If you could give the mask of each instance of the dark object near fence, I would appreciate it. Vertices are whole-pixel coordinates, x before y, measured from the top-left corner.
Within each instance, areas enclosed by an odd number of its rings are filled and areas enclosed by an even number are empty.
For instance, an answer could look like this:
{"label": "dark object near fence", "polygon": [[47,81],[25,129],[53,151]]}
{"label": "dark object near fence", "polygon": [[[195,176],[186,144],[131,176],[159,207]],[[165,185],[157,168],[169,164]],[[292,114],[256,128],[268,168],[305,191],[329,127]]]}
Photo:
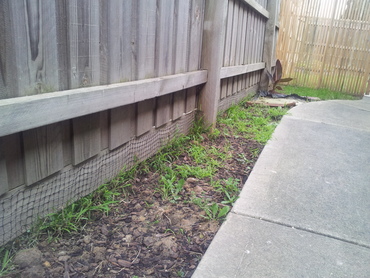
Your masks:
{"label": "dark object near fence", "polygon": [[275,93],[271,91],[263,91],[259,90],[256,95],[256,98],[263,97],[280,98],[290,98],[302,100],[307,101],[313,100],[310,97],[300,96],[297,94],[292,94],[286,95],[288,94]]}
{"label": "dark object near fence", "polygon": [[[276,66],[273,74],[271,74],[266,68],[266,72],[270,82],[271,82],[271,84],[269,87],[269,92],[273,93],[277,93],[276,90],[283,90],[283,89],[279,84],[283,82],[289,82],[294,79],[289,77],[287,78],[282,78],[282,67],[281,63],[279,59],[277,59],[276,64]],[[270,87],[272,84],[272,88],[270,90]]]}

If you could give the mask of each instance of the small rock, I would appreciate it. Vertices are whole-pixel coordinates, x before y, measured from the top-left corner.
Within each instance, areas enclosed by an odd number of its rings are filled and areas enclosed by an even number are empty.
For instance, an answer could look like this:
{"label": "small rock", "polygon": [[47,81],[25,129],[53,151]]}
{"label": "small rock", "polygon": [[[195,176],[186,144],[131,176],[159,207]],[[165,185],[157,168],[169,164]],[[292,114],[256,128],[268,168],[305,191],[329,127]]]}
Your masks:
{"label": "small rock", "polygon": [[197,185],[198,186],[193,187],[195,188],[193,189],[196,194],[199,194],[203,192],[203,191],[202,187],[201,187]]}
{"label": "small rock", "polygon": [[14,263],[23,269],[23,268],[32,267],[41,263],[42,254],[40,250],[36,248],[31,248],[29,249],[25,249],[20,251],[15,255],[14,259]]}
{"label": "small rock", "polygon": [[62,256],[58,257],[58,261],[63,262],[69,261],[67,260],[71,258],[71,257],[67,255]]}
{"label": "small rock", "polygon": [[128,243],[132,242],[133,236],[129,234],[127,236],[126,234],[125,241]]}
{"label": "small rock", "polygon": [[190,177],[188,178],[187,178],[186,182],[190,183],[194,183],[198,181],[198,179]]}
{"label": "small rock", "polygon": [[51,266],[50,262],[49,261],[45,261],[43,264],[44,267],[50,268]]}
{"label": "small rock", "polygon": [[139,210],[143,207],[139,204],[141,203],[137,203],[134,207],[135,210]]}
{"label": "small rock", "polygon": [[87,236],[84,236],[83,240],[85,244],[89,244],[91,241],[91,236],[89,235],[85,235]]}
{"label": "small rock", "polygon": [[67,255],[67,252],[65,251],[60,251],[60,253],[59,251],[57,255],[59,256],[63,256]]}
{"label": "small rock", "polygon": [[131,262],[121,259],[117,260],[117,262],[120,266],[125,267],[131,267]]}
{"label": "small rock", "polygon": [[106,236],[109,234],[109,231],[106,225],[102,225],[101,230],[102,234]]}

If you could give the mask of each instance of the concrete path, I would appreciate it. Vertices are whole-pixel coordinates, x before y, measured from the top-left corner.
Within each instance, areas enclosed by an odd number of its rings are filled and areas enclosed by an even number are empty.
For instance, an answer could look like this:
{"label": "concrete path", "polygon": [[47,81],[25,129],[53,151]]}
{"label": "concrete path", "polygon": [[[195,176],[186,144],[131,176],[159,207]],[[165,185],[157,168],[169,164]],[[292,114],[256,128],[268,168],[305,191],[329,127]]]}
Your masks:
{"label": "concrete path", "polygon": [[196,278],[287,277],[370,277],[370,96],[358,101],[327,101],[305,104],[294,108],[284,117],[261,154],[233,209],[215,237],[192,277]]}

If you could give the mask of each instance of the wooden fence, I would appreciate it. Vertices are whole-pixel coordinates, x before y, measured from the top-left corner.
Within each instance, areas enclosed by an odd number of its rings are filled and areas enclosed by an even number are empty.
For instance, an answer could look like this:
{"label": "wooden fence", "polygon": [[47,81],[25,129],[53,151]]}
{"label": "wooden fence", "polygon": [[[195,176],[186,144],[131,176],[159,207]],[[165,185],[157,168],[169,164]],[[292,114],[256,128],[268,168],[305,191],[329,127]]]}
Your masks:
{"label": "wooden fence", "polygon": [[226,108],[258,89],[261,73],[266,65],[271,68],[274,60],[273,52],[278,28],[276,21],[277,8],[276,1],[257,0],[141,0],[123,1],[119,0],[19,1],[8,0],[0,2],[0,222],[0,246],[26,230],[36,219],[89,193],[127,167],[154,154],[159,148],[178,133],[188,133],[197,110],[201,110],[210,125],[215,122],[217,112]]}
{"label": "wooden fence", "polygon": [[277,55],[281,60],[284,68],[284,75],[295,78],[291,84],[317,88],[326,88],[356,95],[369,94],[370,88],[370,2],[361,0],[349,1],[345,0],[327,1],[311,0],[307,1],[299,0],[283,0],[281,7],[281,25]]}

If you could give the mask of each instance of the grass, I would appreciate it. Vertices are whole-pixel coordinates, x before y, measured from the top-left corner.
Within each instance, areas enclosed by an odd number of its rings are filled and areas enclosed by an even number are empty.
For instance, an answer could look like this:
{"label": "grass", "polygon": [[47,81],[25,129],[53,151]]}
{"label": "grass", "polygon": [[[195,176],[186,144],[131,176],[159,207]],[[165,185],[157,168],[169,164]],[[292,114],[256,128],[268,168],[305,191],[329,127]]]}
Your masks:
{"label": "grass", "polygon": [[321,99],[322,100],[332,100],[337,99],[352,100],[359,99],[359,97],[358,97],[340,92],[333,91],[326,89],[316,89],[304,87],[288,86],[284,86],[284,91],[282,91],[286,94],[297,94],[301,96],[317,97]]}
{"label": "grass", "polygon": [[12,260],[14,256],[14,252],[11,252],[13,251],[5,248],[6,247],[1,247],[0,250],[0,273],[0,277],[9,273],[14,269],[14,264],[13,266]]}
{"label": "grass", "polygon": [[255,140],[264,145],[270,138],[279,120],[287,113],[288,109],[286,108],[271,108],[264,106],[255,106],[245,107],[243,102],[239,105],[235,105],[230,108],[219,116],[218,121],[221,125],[226,126],[228,130],[225,130],[226,133],[229,133],[249,139]]}

